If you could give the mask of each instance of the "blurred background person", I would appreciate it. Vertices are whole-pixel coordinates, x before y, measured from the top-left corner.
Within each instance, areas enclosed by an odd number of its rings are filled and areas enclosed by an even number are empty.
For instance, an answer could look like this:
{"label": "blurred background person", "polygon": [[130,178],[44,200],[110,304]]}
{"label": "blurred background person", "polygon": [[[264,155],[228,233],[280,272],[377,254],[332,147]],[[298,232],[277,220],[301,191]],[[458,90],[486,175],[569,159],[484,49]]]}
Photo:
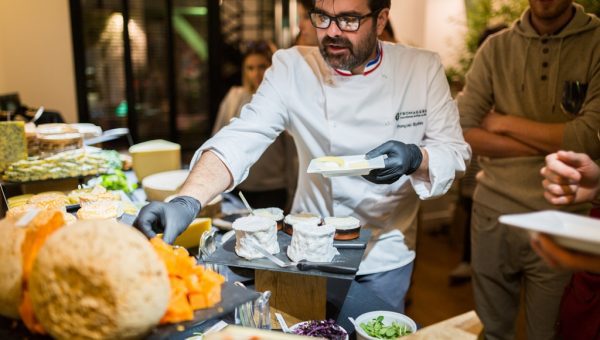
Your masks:
{"label": "blurred background person", "polygon": [[[477,183],[476,178],[477,173],[481,170],[475,154],[470,163],[464,176],[460,179],[459,186],[459,204],[465,216],[465,222],[463,226],[463,245],[461,262],[452,270],[449,276],[449,281],[451,285],[467,282],[471,279],[471,219],[473,198],[473,194]],[[488,27],[483,31],[479,37],[477,45],[478,48],[485,42],[488,37],[503,30],[509,26],[501,22],[500,24]]]}
{"label": "blurred background person", "polygon": [[316,31],[312,24],[309,16],[309,12],[313,7],[313,0],[300,0],[296,3],[298,4],[297,8],[298,18],[299,33],[295,40],[294,45],[307,46],[317,46],[318,43]]}
{"label": "blurred background person", "polygon": [[[295,187],[295,180],[290,173],[295,173],[291,168],[295,165],[291,160],[290,149],[294,145],[287,133],[283,133],[269,147],[252,167],[246,180],[239,185],[234,191],[242,191],[253,208],[278,207],[287,211],[289,198],[292,194]],[[212,133],[214,135],[223,127],[229,124],[231,120],[239,117],[242,107],[250,101],[263,79],[264,73],[271,64],[271,60],[274,49],[268,42],[260,40],[247,42],[242,61],[242,86],[233,86],[226,95],[221,103]]]}
{"label": "blurred background person", "polygon": [[[558,335],[564,339],[600,339],[600,281],[600,255],[579,252],[565,248],[559,245],[548,235],[540,234],[531,238],[531,246],[549,266],[558,270],[565,270],[576,271],[565,289],[561,302],[559,314]],[[563,151],[559,151],[546,156],[546,166],[542,168],[544,195],[549,202],[556,205],[565,205],[597,201],[600,190],[600,167],[587,154]],[[600,234],[600,227],[597,232]]]}
{"label": "blurred background person", "polygon": [[[484,337],[492,339],[511,339],[515,337],[516,321],[522,300],[525,310],[527,337],[533,339],[551,339],[556,337],[556,322],[564,289],[569,282],[571,273],[551,270],[531,247],[529,235],[526,231],[510,227],[498,221],[499,215],[543,210],[553,208],[543,197],[543,188],[538,184],[545,155],[566,148],[586,153],[600,159],[600,146],[597,139],[597,132],[600,125],[600,87],[594,85],[600,83],[600,73],[593,71],[600,62],[599,48],[600,20],[571,0],[557,0],[551,1],[529,0],[529,7],[512,26],[487,39],[477,52],[466,78],[465,87],[457,99],[465,139],[477,155],[482,170],[477,174],[477,185],[473,195],[471,235],[473,289],[477,314],[484,325]],[[587,216],[592,206],[585,204],[566,207],[560,209]]]}

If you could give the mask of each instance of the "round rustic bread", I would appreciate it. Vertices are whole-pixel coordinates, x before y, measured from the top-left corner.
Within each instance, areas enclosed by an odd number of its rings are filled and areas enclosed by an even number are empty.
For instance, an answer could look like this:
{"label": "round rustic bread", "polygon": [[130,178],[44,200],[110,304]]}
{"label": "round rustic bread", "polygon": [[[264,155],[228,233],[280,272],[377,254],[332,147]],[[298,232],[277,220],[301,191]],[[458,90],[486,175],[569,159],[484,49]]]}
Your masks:
{"label": "round rustic bread", "polygon": [[17,319],[19,318],[18,307],[21,301],[22,287],[22,283],[23,261],[21,248],[26,234],[26,229],[15,226],[16,219],[10,218],[6,218],[0,221],[0,315]]}
{"label": "round rustic bread", "polygon": [[166,268],[146,238],[136,229],[111,220],[91,220],[77,222],[58,231],[52,235],[41,249],[33,267],[30,279],[30,289],[33,308],[36,316],[50,335],[58,339],[89,338],[121,339],[141,337],[156,326],[166,310],[169,301],[170,287]]}

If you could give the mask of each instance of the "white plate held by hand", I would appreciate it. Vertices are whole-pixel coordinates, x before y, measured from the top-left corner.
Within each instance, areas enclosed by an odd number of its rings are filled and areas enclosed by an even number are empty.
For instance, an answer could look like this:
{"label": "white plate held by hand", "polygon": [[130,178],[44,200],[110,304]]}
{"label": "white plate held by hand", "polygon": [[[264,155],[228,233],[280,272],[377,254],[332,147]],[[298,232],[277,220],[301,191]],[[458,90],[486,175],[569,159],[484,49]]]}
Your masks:
{"label": "white plate held by hand", "polygon": [[351,156],[342,156],[338,157],[334,156],[328,156],[316,158],[311,161],[307,170],[307,173],[316,173],[321,174],[326,177],[341,176],[356,176],[367,175],[371,170],[385,168],[385,155],[380,156],[372,159],[366,160],[364,155],[355,155]]}
{"label": "white plate held by hand", "polygon": [[505,224],[525,229],[534,232],[539,232],[551,235],[558,244],[567,248],[600,255],[600,220],[588,217],[557,211],[549,211],[544,211],[520,214],[501,215],[499,221]]}

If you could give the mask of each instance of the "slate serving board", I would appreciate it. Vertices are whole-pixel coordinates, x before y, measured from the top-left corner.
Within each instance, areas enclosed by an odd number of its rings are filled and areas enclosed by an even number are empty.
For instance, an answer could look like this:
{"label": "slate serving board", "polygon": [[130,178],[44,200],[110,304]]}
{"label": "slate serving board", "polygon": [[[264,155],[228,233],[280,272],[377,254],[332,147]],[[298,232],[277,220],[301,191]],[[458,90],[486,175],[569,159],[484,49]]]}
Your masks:
{"label": "slate serving board", "polygon": [[[316,270],[301,271],[295,267],[280,267],[269,260],[265,258],[250,260],[240,257],[235,252],[235,235],[220,246],[209,256],[204,260],[205,262],[229,266],[292,273],[307,275],[329,277],[342,279],[353,280],[356,274],[340,274],[324,272]],[[337,249],[341,254],[335,256],[332,263],[355,268],[358,269],[364,253],[365,249]],[[277,237],[280,249],[280,253],[273,255],[286,263],[292,262],[287,255],[287,248],[291,241],[291,236],[282,231],[278,231]],[[334,241],[337,243],[367,243],[371,234],[370,230],[362,228],[359,239],[344,241]]]}
{"label": "slate serving board", "polygon": [[[236,307],[242,304],[257,299],[261,293],[234,285],[233,282],[225,282],[222,287],[222,301],[213,308],[203,309],[195,311],[193,320],[175,324],[162,325],[154,328],[147,338],[152,340],[177,338],[183,335],[188,336],[192,336],[194,331],[198,331],[198,326],[209,320],[213,320],[229,313],[233,312]],[[12,340],[13,339],[29,339],[33,340],[40,339],[51,339],[51,337],[31,334],[24,326],[22,322],[10,319],[0,316],[0,339]]]}
{"label": "slate serving board", "polygon": [[193,320],[174,324],[163,325],[156,327],[147,338],[153,340],[170,338],[174,335],[196,328],[196,326],[208,320],[220,317],[234,311],[237,306],[256,299],[260,296],[259,292],[234,285],[233,282],[225,282],[222,287],[221,298],[221,302],[214,307],[206,309],[202,309],[195,311]]}

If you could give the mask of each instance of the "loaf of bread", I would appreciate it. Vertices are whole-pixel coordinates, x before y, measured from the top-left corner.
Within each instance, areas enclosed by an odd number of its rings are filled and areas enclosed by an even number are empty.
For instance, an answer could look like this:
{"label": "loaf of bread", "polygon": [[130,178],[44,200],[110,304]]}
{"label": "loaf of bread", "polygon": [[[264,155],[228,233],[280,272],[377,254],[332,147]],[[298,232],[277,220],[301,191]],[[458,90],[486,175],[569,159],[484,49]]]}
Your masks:
{"label": "loaf of bread", "polygon": [[34,263],[29,284],[33,308],[35,315],[50,335],[58,339],[97,338],[113,339],[120,338],[135,338],[143,336],[159,323],[166,310],[169,301],[170,287],[166,268],[146,238],[138,230],[111,220],[91,220],[78,222],[59,230],[50,237],[41,249]]}

